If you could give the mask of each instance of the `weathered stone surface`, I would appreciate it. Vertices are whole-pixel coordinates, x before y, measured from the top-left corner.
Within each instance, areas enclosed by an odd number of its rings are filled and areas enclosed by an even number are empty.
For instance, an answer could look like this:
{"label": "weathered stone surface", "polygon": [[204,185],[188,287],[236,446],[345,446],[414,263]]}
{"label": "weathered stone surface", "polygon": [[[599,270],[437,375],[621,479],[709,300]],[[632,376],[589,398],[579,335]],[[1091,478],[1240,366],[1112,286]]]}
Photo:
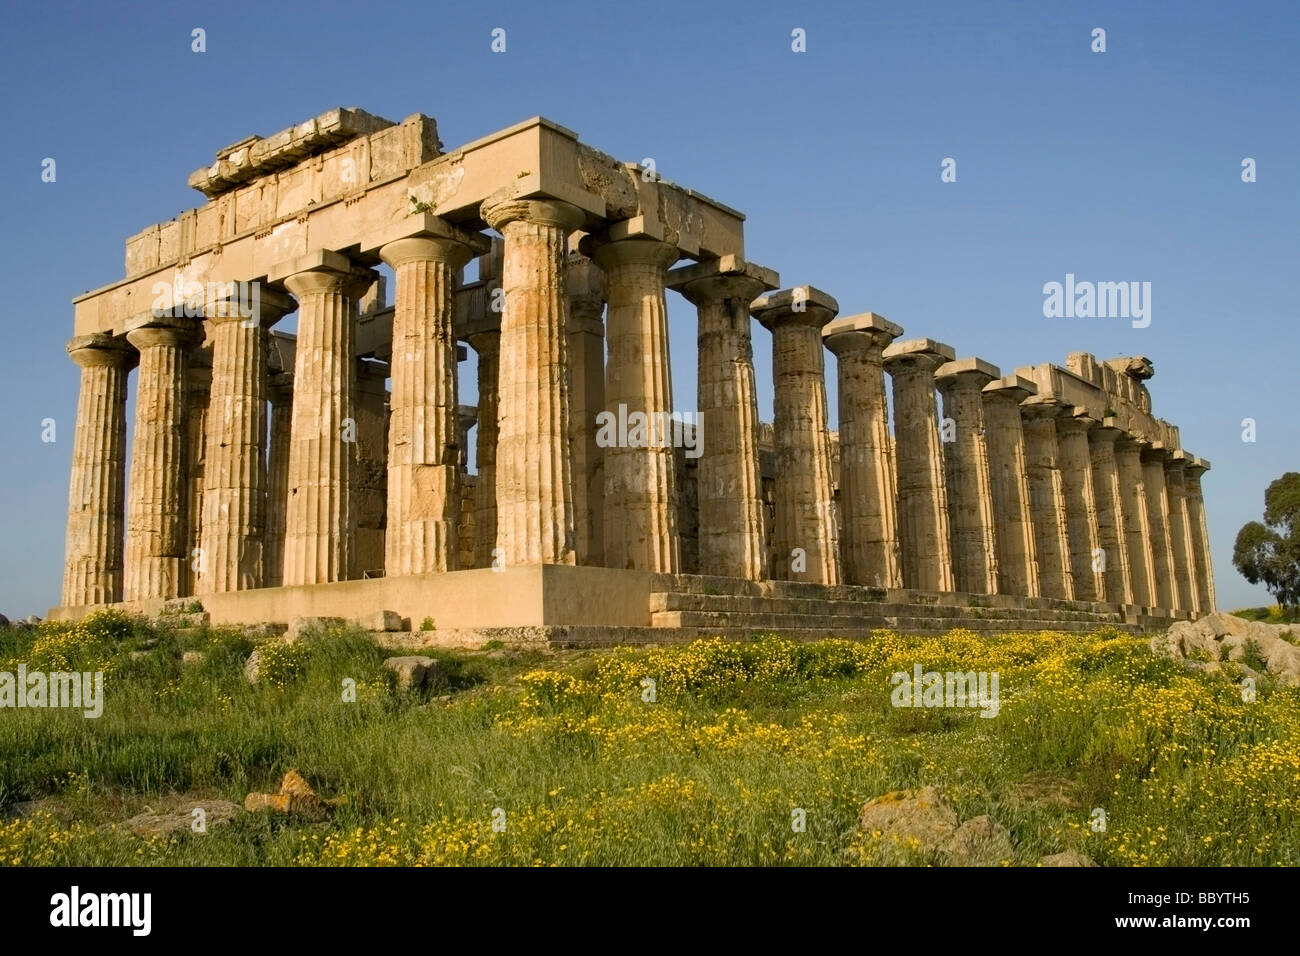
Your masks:
{"label": "weathered stone surface", "polygon": [[895,791],[876,798],[864,805],[859,818],[860,829],[870,837],[924,854],[933,854],[946,865],[963,866],[985,866],[1004,865],[1013,861],[1015,850],[1007,830],[987,815],[973,818],[959,825],[957,813],[935,786],[917,790]]}
{"label": "weathered stone surface", "polygon": [[1253,642],[1267,665],[1267,672],[1292,685],[1300,684],[1300,626],[1246,620],[1229,614],[1216,612],[1194,621],[1176,622],[1168,631],[1154,635],[1149,642],[1153,651],[1165,656],[1199,662],[1217,663],[1226,660],[1240,664],[1247,653],[1248,646]]}
{"label": "weathered stone surface", "polygon": [[1095,867],[1097,864],[1084,854],[1072,849],[1069,849],[1060,853],[1040,857],[1039,865],[1045,867]]}
{"label": "weathered stone surface", "polygon": [[389,609],[371,612],[356,619],[356,624],[363,630],[382,632],[395,632],[407,629],[402,616],[396,612]]}
{"label": "weathered stone surface", "polygon": [[346,795],[323,800],[296,770],[291,769],[285,774],[278,792],[274,794],[251,792],[246,796],[244,807],[247,812],[268,811],[298,815],[308,819],[323,819],[330,810],[347,802]]}
{"label": "weathered stone surface", "polygon": [[[341,626],[346,623],[343,618],[333,617],[317,617],[299,616],[291,619],[285,634],[285,639],[291,642],[318,632],[324,628]],[[384,621],[385,625],[389,619],[385,617]],[[387,626],[381,629],[387,630]],[[380,612],[385,614],[390,612]]]}
{"label": "weathered stone surface", "polygon": [[384,667],[397,675],[397,688],[403,691],[423,689],[433,681],[438,671],[439,666],[437,661],[426,656],[413,656],[388,657],[383,663]]}
{"label": "weathered stone surface", "polygon": [[140,836],[168,836],[179,833],[193,832],[196,819],[195,810],[203,811],[201,818],[204,833],[232,821],[241,811],[237,804],[223,800],[189,800],[182,798],[174,798],[167,801],[171,806],[165,809],[149,809],[126,820],[126,826]]}
{"label": "weathered stone surface", "polygon": [[1008,831],[990,816],[983,815],[963,822],[952,834],[941,843],[939,849],[944,859],[952,865],[967,866],[992,866],[1005,865],[1013,859],[1015,852]]}
{"label": "weathered stone surface", "polygon": [[1001,376],[998,368],[977,358],[966,358],[942,364],[935,373],[939,391],[943,394],[944,417],[952,422],[952,441],[944,443],[945,455],[944,472],[946,482],[955,588],[960,592],[986,594],[998,592],[998,567],[988,440],[983,393],[984,387]]}

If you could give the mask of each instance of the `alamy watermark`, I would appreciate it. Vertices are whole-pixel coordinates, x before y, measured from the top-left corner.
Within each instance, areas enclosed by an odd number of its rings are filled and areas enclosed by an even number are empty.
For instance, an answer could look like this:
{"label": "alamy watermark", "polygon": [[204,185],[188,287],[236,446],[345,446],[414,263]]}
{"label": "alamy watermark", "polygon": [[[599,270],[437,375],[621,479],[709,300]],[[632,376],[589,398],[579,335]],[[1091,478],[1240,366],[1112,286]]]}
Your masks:
{"label": "alamy watermark", "polygon": [[19,664],[17,674],[0,670],[0,708],[61,708],[82,709],[86,718],[99,718],[103,711],[103,672],[54,672],[28,671],[25,663]]}
{"label": "alamy watermark", "polygon": [[157,281],[152,287],[154,298],[151,308],[154,318],[182,315],[189,318],[212,318],[241,317],[247,327],[254,327],[260,320],[261,289],[259,281],[188,282],[178,273],[172,283]]}
{"label": "alamy watermark", "polygon": [[628,411],[626,404],[620,404],[616,411],[601,411],[596,416],[597,433],[596,444],[602,448],[680,447],[684,449],[687,458],[695,459],[702,455],[702,413]]}
{"label": "alamy watermark", "polygon": [[916,663],[912,675],[905,672],[895,672],[890,679],[894,688],[891,694],[892,706],[902,708],[963,707],[980,708],[980,716],[986,718],[996,717],[1000,708],[998,672],[951,672],[923,671],[921,663]]}
{"label": "alamy watermark", "polygon": [[1146,328],[1151,323],[1151,281],[1094,282],[1088,281],[1076,282],[1074,274],[1068,272],[1063,283],[1053,281],[1045,283],[1042,290],[1044,296],[1043,315],[1048,318],[1131,318],[1133,328]]}

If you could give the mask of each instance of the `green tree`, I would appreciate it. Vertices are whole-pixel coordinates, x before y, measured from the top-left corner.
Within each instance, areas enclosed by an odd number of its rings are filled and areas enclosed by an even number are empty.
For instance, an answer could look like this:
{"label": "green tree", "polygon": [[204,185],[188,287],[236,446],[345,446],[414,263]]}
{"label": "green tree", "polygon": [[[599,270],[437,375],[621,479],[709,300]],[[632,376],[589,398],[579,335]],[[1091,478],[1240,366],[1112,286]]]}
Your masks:
{"label": "green tree", "polygon": [[1263,583],[1281,606],[1294,607],[1300,604],[1300,473],[1288,472],[1270,484],[1265,492],[1264,522],[1250,522],[1241,528],[1235,541],[1233,559],[1234,566],[1252,584]]}

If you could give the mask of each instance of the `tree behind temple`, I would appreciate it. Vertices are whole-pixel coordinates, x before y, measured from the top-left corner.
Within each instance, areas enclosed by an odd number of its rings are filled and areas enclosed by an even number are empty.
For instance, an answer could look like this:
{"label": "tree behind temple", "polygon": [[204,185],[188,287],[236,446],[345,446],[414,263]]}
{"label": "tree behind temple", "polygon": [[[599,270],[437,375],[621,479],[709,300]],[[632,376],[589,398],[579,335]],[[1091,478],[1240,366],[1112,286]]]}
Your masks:
{"label": "tree behind temple", "polygon": [[1293,607],[1300,604],[1300,473],[1288,472],[1270,484],[1265,492],[1264,522],[1250,522],[1240,529],[1234,545],[1233,565],[1252,584],[1263,583],[1280,605]]}

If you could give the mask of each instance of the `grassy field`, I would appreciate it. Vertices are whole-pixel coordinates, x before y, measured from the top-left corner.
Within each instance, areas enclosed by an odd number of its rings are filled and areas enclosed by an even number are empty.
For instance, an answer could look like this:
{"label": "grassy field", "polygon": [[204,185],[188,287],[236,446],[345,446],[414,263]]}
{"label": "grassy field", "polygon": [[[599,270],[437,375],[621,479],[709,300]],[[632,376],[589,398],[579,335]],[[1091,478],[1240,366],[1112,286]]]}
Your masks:
{"label": "grassy field", "polygon": [[[856,826],[862,803],[887,791],[937,784],[964,819],[988,813],[1011,832],[1017,866],[1072,847],[1103,865],[1300,865],[1300,691],[1264,683],[1251,703],[1228,675],[1200,675],[1151,655],[1143,641],[1104,630],[1084,637],[1046,632],[983,637],[961,629],[936,640],[879,632],[873,641],[797,644],[773,637],[745,644],[704,641],[677,648],[562,653],[440,652],[441,685],[421,692],[396,691],[379,650],[362,633],[330,630],[269,653],[256,687],[241,672],[253,644],[233,632],[214,630],[181,640],[170,631],[103,612],[79,624],[0,632],[0,668],[104,670],[106,705],[98,720],[74,711],[0,709],[0,863],[7,865],[817,864],[937,862],[927,851],[883,843]],[[347,803],[319,822],[281,814],[245,813],[205,833],[140,838],[123,822],[143,809],[220,797],[242,805],[249,790],[272,791],[289,768],[299,770],[323,797],[347,796]],[[927,670],[997,671],[1001,708],[993,719],[968,709],[891,707],[890,675],[919,663]],[[344,679],[356,681],[356,702],[343,701]],[[1089,827],[1097,808],[1106,811],[1105,832]],[[791,828],[796,808],[806,813],[806,832]],[[181,663],[184,650],[201,650],[201,663]]]}

